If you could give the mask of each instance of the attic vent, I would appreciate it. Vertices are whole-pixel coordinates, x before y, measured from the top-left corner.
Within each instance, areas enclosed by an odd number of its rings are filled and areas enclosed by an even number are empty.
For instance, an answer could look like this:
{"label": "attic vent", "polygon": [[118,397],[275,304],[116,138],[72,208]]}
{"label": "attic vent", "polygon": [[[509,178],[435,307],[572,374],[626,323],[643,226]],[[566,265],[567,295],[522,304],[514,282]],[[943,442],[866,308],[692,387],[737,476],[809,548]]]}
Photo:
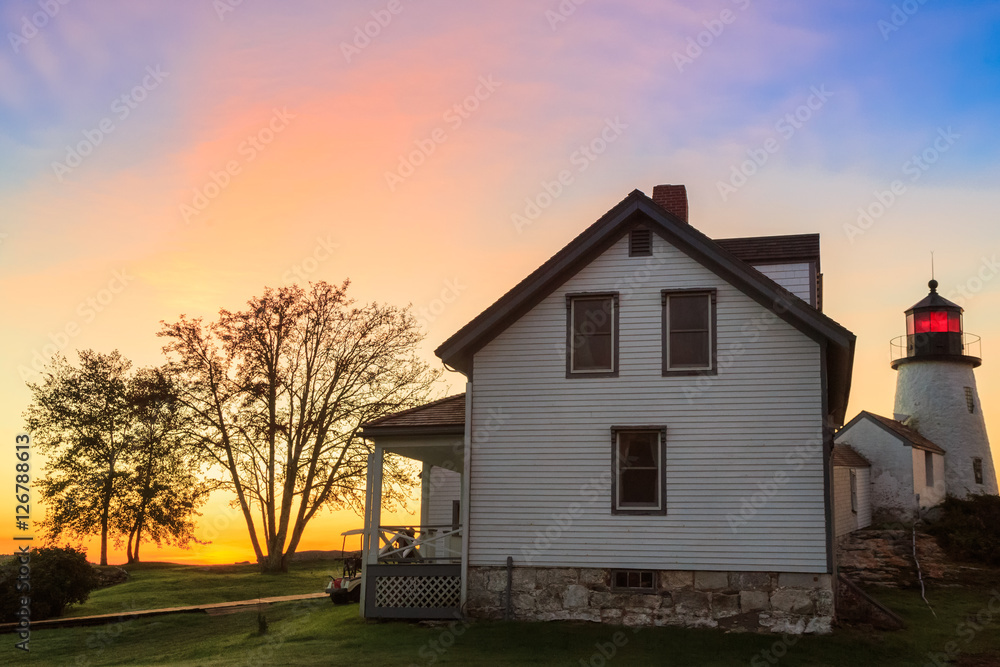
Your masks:
{"label": "attic vent", "polygon": [[629,257],[642,256],[648,256],[652,255],[652,243],[651,230],[644,228],[637,228],[630,231],[629,244]]}

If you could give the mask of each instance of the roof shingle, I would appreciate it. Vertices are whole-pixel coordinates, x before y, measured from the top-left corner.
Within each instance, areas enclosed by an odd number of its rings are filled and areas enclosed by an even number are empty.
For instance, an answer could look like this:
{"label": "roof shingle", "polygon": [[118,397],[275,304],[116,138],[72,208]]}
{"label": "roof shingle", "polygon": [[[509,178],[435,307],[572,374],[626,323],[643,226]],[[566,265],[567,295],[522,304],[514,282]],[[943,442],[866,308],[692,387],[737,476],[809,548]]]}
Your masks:
{"label": "roof shingle", "polygon": [[870,467],[870,463],[858,452],[848,445],[838,444],[833,447],[833,465],[845,467]]}
{"label": "roof shingle", "polygon": [[465,393],[447,397],[413,408],[394,413],[363,424],[364,431],[401,428],[436,428],[461,426],[464,430],[465,418]]}
{"label": "roof shingle", "polygon": [[942,455],[946,454],[945,450],[919,433],[918,431],[899,422],[867,411],[863,411],[850,423],[844,427],[845,429],[859,419],[866,416],[870,418],[880,425],[898,436],[915,448],[920,449]]}

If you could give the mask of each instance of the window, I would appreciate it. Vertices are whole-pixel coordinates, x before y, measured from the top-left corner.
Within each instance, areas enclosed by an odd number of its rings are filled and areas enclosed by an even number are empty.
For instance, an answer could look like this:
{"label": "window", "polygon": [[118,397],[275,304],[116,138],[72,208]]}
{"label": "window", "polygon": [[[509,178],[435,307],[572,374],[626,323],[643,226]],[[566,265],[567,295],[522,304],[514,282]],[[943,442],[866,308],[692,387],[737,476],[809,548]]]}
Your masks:
{"label": "window", "polygon": [[983,467],[981,458],[973,458],[973,469],[975,481],[976,484],[983,484]]}
{"label": "window", "polygon": [[612,431],[613,461],[612,514],[665,514],[665,427],[613,427]]}
{"label": "window", "polygon": [[655,571],[626,570],[612,570],[612,589],[629,589],[638,590],[655,591],[656,584]]}
{"label": "window", "polygon": [[857,499],[857,472],[853,467],[850,471],[850,491],[851,509],[856,515],[858,506]]}
{"label": "window", "polygon": [[933,453],[929,451],[925,451],[925,478],[926,486],[931,487],[934,485],[934,468]]}
{"label": "window", "polygon": [[618,293],[607,294],[580,294],[567,296],[568,325],[567,360],[567,377],[590,376],[606,377],[617,375],[618,340]]}
{"label": "window", "polygon": [[460,526],[461,521],[460,502],[459,500],[452,500],[452,530],[458,530]]}
{"label": "window", "polygon": [[716,290],[666,291],[662,293],[663,311],[663,375],[689,375],[715,373],[716,342],[715,338]]}
{"label": "window", "polygon": [[631,230],[629,237],[629,257],[644,256],[652,256],[652,234],[650,229],[644,228],[639,228]]}
{"label": "window", "polygon": [[971,387],[964,387],[965,397],[968,411],[972,415],[975,411],[975,404],[973,391]]}

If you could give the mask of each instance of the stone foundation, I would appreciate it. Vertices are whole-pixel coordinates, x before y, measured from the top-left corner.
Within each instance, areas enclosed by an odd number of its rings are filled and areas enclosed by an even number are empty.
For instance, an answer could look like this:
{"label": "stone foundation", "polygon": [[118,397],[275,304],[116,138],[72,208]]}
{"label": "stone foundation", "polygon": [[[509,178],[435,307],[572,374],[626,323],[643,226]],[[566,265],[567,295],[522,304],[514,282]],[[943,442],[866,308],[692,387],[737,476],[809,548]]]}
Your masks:
{"label": "stone foundation", "polygon": [[[611,569],[514,567],[511,595],[512,616],[518,620],[577,620],[632,626],[677,626],[715,628],[789,634],[829,633],[834,615],[834,598],[831,575],[825,574],[746,572],[657,571],[655,589],[648,592],[611,589]],[[494,619],[504,618],[507,572],[505,567],[469,567],[467,611],[470,616]]]}

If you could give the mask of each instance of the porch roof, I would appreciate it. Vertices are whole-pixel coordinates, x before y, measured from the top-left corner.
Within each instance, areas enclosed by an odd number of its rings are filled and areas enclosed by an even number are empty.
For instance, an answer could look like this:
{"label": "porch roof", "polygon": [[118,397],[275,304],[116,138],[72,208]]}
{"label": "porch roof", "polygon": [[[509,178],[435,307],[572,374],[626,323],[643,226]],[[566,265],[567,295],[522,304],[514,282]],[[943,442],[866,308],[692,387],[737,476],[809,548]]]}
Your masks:
{"label": "porch roof", "polygon": [[465,392],[441,399],[410,409],[391,414],[363,424],[362,435],[368,437],[407,435],[440,435],[463,434],[465,426]]}

